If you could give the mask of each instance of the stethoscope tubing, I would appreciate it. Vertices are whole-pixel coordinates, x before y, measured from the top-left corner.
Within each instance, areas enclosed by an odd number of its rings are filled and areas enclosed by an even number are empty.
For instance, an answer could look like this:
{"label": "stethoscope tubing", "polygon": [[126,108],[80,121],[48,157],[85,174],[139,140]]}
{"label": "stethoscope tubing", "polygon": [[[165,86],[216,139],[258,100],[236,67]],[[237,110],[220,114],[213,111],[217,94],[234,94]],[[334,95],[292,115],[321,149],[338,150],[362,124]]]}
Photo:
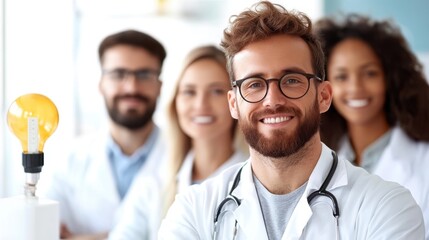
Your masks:
{"label": "stethoscope tubing", "polygon": [[332,150],[333,161],[332,165],[328,174],[319,190],[316,191],[310,194],[307,198],[308,203],[310,204],[315,197],[318,196],[322,196],[330,198],[333,204],[334,210],[333,208],[333,213],[334,217],[338,218],[340,214],[338,203],[336,198],[333,194],[328,191],[325,190],[332,179],[332,178],[336,170],[338,163],[338,158],[337,154],[333,151]]}

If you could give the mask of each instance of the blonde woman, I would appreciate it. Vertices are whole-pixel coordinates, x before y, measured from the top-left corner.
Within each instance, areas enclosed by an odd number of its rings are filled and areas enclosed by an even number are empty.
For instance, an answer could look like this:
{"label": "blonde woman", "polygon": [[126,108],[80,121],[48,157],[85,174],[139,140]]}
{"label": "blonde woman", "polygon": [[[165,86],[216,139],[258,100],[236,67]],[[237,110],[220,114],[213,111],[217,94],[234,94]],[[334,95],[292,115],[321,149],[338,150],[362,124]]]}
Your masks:
{"label": "blonde woman", "polygon": [[[178,176],[173,182],[173,187],[180,191],[191,184],[200,182],[208,177],[232,164],[245,159],[241,151],[235,151],[242,148],[244,143],[238,130],[236,120],[231,117],[226,97],[227,91],[231,88],[226,67],[226,60],[223,52],[214,46],[204,46],[190,52],[185,61],[184,69],[176,85],[174,96],[169,102],[167,112],[170,120],[169,137],[171,141],[172,151],[170,151],[172,176]],[[175,195],[176,191],[170,189],[170,195]]]}
{"label": "blonde woman", "polygon": [[115,229],[110,235],[110,239],[156,239],[156,231],[162,217],[174,199],[175,194],[184,190],[192,184],[200,183],[206,179],[217,174],[230,166],[248,159],[247,153],[248,149],[237,127],[237,122],[231,117],[227,100],[227,93],[231,88],[226,67],[226,59],[224,53],[215,46],[202,46],[191,51],[187,56],[184,62],[183,69],[173,89],[174,93],[168,102],[167,111],[169,122],[168,131],[170,163],[168,167],[170,173],[168,177],[163,176],[162,179],[141,179],[138,187],[134,188],[125,206],[123,216]]}

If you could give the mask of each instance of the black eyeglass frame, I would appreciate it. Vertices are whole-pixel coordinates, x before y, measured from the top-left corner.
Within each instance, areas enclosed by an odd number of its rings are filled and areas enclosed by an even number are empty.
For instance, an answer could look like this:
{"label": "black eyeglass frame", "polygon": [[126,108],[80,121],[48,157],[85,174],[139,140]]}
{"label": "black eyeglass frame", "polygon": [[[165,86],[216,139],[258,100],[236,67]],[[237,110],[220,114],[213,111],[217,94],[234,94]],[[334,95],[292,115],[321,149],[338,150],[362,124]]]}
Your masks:
{"label": "black eyeglass frame", "polygon": [[[238,87],[238,89],[242,98],[247,102],[252,103],[257,103],[263,100],[267,95],[269,88],[270,84],[270,81],[277,81],[278,84],[277,84],[280,91],[286,98],[293,99],[297,99],[301,98],[306,95],[310,87],[310,79],[315,79],[319,81],[319,82],[323,82],[323,79],[314,74],[292,71],[287,71],[286,73],[279,78],[274,78],[266,79],[260,76],[252,76],[237,80],[232,81],[232,87]],[[307,88],[305,92],[299,97],[290,97],[285,94],[282,90],[280,84],[281,80],[286,76],[291,74],[298,74],[303,76],[307,78],[308,82]],[[262,80],[266,83],[267,88],[265,93],[261,99],[257,101],[250,101],[245,98],[241,92],[241,86],[244,81],[251,78],[258,78]]]}
{"label": "black eyeglass frame", "polygon": [[121,81],[126,79],[127,77],[131,75],[136,79],[140,81],[147,81],[147,79],[142,78],[139,76],[140,74],[144,75],[148,75],[152,74],[154,78],[154,79],[158,80],[159,78],[160,72],[155,70],[149,69],[143,69],[131,70],[123,68],[117,68],[113,69],[109,69],[111,70],[103,69],[102,70],[102,74],[105,75],[118,74],[121,76],[117,76],[117,79],[111,78],[117,81]]}

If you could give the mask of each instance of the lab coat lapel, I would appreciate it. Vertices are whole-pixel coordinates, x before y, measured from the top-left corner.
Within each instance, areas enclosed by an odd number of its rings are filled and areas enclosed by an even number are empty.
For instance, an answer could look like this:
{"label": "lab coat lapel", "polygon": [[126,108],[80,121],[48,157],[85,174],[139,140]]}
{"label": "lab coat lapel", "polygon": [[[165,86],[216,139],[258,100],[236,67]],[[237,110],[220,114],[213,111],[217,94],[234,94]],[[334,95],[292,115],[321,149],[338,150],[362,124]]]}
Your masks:
{"label": "lab coat lapel", "polygon": [[291,217],[283,235],[282,240],[295,240],[300,238],[303,231],[309,220],[312,215],[312,211],[310,207],[307,202],[307,199],[306,194],[303,194],[291,216]]}
{"label": "lab coat lapel", "polygon": [[192,169],[194,161],[194,156],[193,151],[189,151],[185,158],[176,178],[178,185],[178,193],[180,193],[184,191],[188,187],[192,184]]}
{"label": "lab coat lapel", "polygon": [[119,204],[120,198],[116,188],[116,185],[111,167],[106,148],[106,144],[102,141],[97,145],[96,149],[93,150],[91,158],[93,162],[90,163],[88,167],[89,169],[86,183],[88,188],[93,190],[93,194],[98,196],[98,198],[106,199],[106,202],[111,200],[113,204],[114,203]]}
{"label": "lab coat lapel", "polygon": [[233,193],[237,198],[242,200],[240,206],[234,211],[234,215],[238,223],[239,229],[238,236],[244,236],[239,239],[249,239],[268,240],[267,232],[265,226],[261,209],[255,187],[253,182],[251,166],[250,161],[243,167],[240,183]]}

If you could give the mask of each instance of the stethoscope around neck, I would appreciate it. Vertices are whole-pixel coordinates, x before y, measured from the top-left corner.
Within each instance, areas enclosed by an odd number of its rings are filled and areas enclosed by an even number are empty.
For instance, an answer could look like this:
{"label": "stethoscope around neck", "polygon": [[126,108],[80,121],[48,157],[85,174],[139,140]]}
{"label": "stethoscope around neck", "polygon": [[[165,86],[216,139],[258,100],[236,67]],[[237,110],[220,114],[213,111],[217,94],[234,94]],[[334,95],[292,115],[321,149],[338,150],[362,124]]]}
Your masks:
{"label": "stethoscope around neck", "polygon": [[[311,193],[307,198],[308,204],[310,204],[315,197],[320,196],[329,198],[331,200],[333,207],[333,215],[336,220],[337,226],[338,228],[338,219],[340,215],[338,203],[336,197],[330,192],[326,190],[336,170],[338,163],[338,158],[336,153],[332,150],[333,162],[327,176],[319,189]],[[228,211],[222,211],[226,203],[233,202],[237,209],[241,204],[241,200],[234,196],[233,192],[237,187],[240,181],[242,171],[244,164],[239,170],[235,176],[233,184],[229,193],[225,199],[218,205],[215,216],[214,221],[214,226],[213,239],[216,240],[220,229],[220,221],[224,215]],[[233,239],[236,239],[238,228],[238,223],[235,219],[235,223],[233,235]],[[337,233],[337,240],[338,238],[338,231]]]}

